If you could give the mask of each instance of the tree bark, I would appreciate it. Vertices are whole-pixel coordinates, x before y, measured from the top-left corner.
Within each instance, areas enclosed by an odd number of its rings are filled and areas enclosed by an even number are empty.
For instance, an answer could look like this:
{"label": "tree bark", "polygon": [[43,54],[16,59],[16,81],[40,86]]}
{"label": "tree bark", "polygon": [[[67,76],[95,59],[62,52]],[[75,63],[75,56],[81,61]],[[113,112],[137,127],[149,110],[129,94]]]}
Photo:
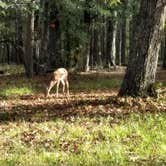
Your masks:
{"label": "tree bark", "polygon": [[87,29],[87,40],[85,46],[86,44],[85,49],[85,56],[86,54],[85,58],[86,56],[85,70],[87,73],[90,69],[90,43],[91,39],[90,32],[91,31],[90,28],[91,30],[90,25],[86,25]]}
{"label": "tree bark", "polygon": [[26,25],[26,33],[25,48],[25,68],[26,76],[29,78],[33,77],[33,54],[34,38],[34,12],[32,11],[28,13]]}
{"label": "tree bark", "polygon": [[111,66],[111,52],[112,44],[113,32],[112,34],[113,28],[113,23],[111,17],[108,17],[107,20],[107,40],[106,38],[107,43],[105,44],[107,44],[106,55],[106,66],[109,67]]}
{"label": "tree bark", "polygon": [[128,0],[122,0],[123,11],[122,12],[122,21],[121,25],[122,23],[121,28],[121,63],[122,65],[126,65],[126,30],[127,24],[126,15]]}
{"label": "tree bark", "polygon": [[98,55],[99,51],[99,44],[98,46],[99,40],[99,32],[97,31],[99,31],[97,27],[94,26],[93,29],[93,39],[94,37],[93,42],[93,49],[92,53],[93,57],[93,66],[96,67],[98,66],[99,59],[98,61],[99,57],[99,53]]}
{"label": "tree bark", "polygon": [[[71,66],[71,37],[69,31],[69,29],[67,27],[66,32],[65,34],[66,38],[65,44],[66,54],[66,59],[65,66],[68,68],[72,67]],[[69,20],[67,20],[66,25],[68,27],[69,25]]]}
{"label": "tree bark", "polygon": [[84,68],[87,73],[90,69],[90,44],[91,38],[90,34],[91,30],[91,20],[92,22],[91,18],[90,9],[90,4],[88,0],[85,0],[85,4],[84,17],[84,21],[85,31],[87,35],[87,40],[85,44],[85,48],[84,52],[85,56],[85,60],[84,60],[85,62],[84,65],[85,63]]}
{"label": "tree bark", "polygon": [[49,33],[48,52],[49,50],[49,66],[52,68],[57,68],[61,66],[61,42],[60,44],[61,40],[61,32],[59,24],[59,12],[56,6],[51,6],[50,18]]}
{"label": "tree bark", "polygon": [[102,58],[101,56],[102,60],[102,66],[104,67],[106,63],[106,45],[107,47],[106,42],[106,16],[103,16],[102,19],[103,23],[103,27],[101,29],[101,35],[102,33],[101,38],[101,45],[102,49],[101,47],[101,52]]}
{"label": "tree bark", "polygon": [[121,31],[121,64],[124,65],[126,64],[126,18],[123,18],[122,22]]}
{"label": "tree bark", "polygon": [[114,13],[115,19],[113,31],[112,45],[112,49],[111,60],[113,66],[116,67],[116,61],[115,63],[116,59],[116,45],[117,31],[117,19],[116,21],[117,17],[117,12],[115,11]]}
{"label": "tree bark", "polygon": [[165,31],[165,35],[164,44],[164,48],[163,53],[164,51],[163,57],[164,55],[163,60],[163,69],[166,69],[166,29]]}
{"label": "tree bark", "polygon": [[133,34],[134,34],[132,38],[132,48],[130,48],[129,59],[127,70],[121,88],[118,94],[122,96],[126,95],[137,96],[142,96],[149,95],[151,85],[155,82],[155,74],[156,74],[158,58],[160,45],[161,41],[161,37],[163,32],[164,27],[164,23],[166,15],[166,1],[164,0],[141,0],[141,4],[140,8],[139,13],[133,20]]}
{"label": "tree bark", "polygon": [[49,33],[48,23],[49,21],[49,4],[48,0],[41,0],[41,2],[40,2],[43,9],[43,11],[41,15],[38,17],[40,17],[39,19],[41,23],[41,45],[39,53],[40,51],[40,62],[38,63],[43,64],[47,63],[48,55],[48,49]]}
{"label": "tree bark", "polygon": [[118,23],[117,31],[116,34],[117,32],[116,37],[116,64],[120,66],[121,66],[122,56],[122,47],[121,49],[122,43],[122,25],[120,20]]}

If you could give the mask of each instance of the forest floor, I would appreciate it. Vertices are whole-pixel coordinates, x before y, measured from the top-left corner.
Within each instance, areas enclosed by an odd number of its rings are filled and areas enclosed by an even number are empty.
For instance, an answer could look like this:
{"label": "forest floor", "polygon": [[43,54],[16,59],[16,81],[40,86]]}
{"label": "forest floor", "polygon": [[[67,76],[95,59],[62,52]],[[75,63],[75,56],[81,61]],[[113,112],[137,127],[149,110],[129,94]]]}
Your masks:
{"label": "forest floor", "polygon": [[[44,83],[48,77],[45,76],[38,76],[28,80],[23,74],[0,75],[0,165],[79,165],[162,165],[166,164],[166,94],[162,94],[157,98],[149,98],[116,97],[124,75],[124,71],[120,72],[95,72],[74,74],[70,74],[69,80],[70,84],[70,97],[68,98],[62,94],[56,99],[55,88],[51,91],[51,95],[45,99],[44,94]],[[157,81],[162,82],[162,89],[166,88],[166,71],[160,70],[157,74]]]}

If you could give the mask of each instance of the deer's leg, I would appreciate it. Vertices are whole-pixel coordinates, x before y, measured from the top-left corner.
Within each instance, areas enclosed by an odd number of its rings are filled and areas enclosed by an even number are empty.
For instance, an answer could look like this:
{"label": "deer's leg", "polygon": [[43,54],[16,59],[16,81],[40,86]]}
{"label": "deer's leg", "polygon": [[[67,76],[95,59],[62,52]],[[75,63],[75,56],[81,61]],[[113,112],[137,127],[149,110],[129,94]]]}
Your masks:
{"label": "deer's leg", "polygon": [[56,81],[50,81],[48,88],[46,90],[46,97],[50,95],[49,94],[50,91],[56,83]]}
{"label": "deer's leg", "polygon": [[63,84],[63,89],[62,90],[64,94],[65,91],[65,84],[64,80],[61,80],[62,86]]}
{"label": "deer's leg", "polygon": [[65,82],[66,84],[67,90],[67,94],[69,97],[69,83],[67,79]]}
{"label": "deer's leg", "polygon": [[57,83],[56,96],[57,98],[58,96],[59,87],[60,83],[60,80],[58,80]]}

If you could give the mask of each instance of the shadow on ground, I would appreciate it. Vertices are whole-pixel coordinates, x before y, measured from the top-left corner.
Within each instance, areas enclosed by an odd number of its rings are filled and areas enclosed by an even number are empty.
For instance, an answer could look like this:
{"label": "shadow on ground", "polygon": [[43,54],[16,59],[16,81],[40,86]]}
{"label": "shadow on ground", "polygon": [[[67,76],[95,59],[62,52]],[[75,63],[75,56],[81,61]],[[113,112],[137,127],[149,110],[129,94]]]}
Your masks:
{"label": "shadow on ground", "polygon": [[0,107],[0,122],[18,121],[22,121],[39,122],[55,120],[56,118],[60,118],[64,120],[70,121],[70,118],[78,116],[83,116],[93,118],[109,116],[123,117],[128,115],[133,112],[146,113],[148,112],[153,113],[166,111],[166,107],[160,107],[160,104],[156,105],[155,101],[147,99],[143,99],[139,98],[136,99],[132,98],[120,98],[115,95],[109,96],[109,94],[99,97],[94,94],[83,94],[85,95],[72,94],[69,99],[62,97],[56,99],[54,95],[46,99],[41,95],[40,97],[34,96],[23,96],[15,103],[9,104],[7,103]]}

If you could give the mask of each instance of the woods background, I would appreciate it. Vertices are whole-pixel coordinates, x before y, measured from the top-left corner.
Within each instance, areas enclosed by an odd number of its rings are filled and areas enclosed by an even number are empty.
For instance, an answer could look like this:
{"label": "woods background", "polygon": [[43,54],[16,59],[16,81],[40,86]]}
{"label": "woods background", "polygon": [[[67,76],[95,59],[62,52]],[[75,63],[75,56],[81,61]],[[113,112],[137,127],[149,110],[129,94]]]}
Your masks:
{"label": "woods background", "polygon": [[[69,69],[86,71],[93,70],[110,69],[111,67],[116,68],[116,65],[121,66],[121,65],[125,66],[128,62],[130,47],[132,47],[133,29],[133,21],[139,10],[140,2],[139,0],[125,0],[121,1],[115,0],[112,1],[108,0],[64,0],[59,1],[51,0],[40,0],[36,1],[32,0],[31,1],[27,0],[7,0],[3,1],[0,1],[0,6],[1,10],[0,15],[0,63],[9,63],[24,64],[27,77],[32,77],[34,74],[38,74],[44,71],[61,67],[65,67]],[[162,40],[159,59],[159,63],[164,69],[166,66],[166,34],[162,36]]]}

